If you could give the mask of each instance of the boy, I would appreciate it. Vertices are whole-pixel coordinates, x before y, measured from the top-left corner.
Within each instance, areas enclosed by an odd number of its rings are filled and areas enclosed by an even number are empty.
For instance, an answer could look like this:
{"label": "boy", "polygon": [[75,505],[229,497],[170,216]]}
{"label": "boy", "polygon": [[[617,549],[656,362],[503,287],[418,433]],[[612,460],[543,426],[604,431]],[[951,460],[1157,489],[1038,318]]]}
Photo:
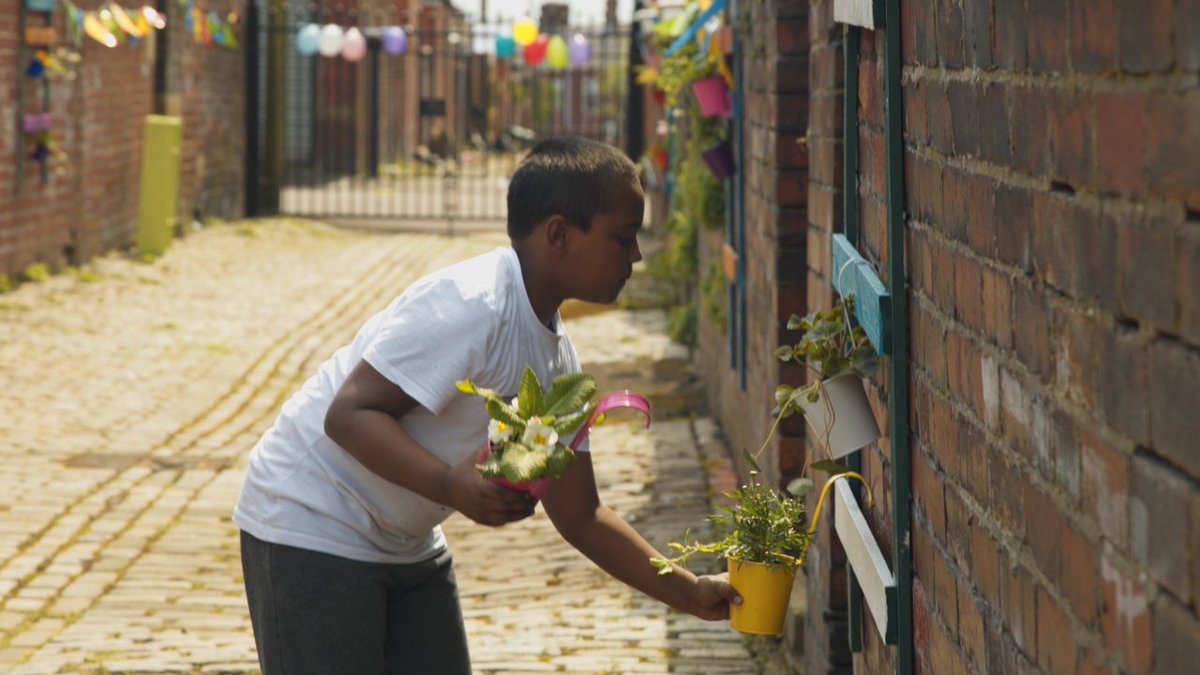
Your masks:
{"label": "boy", "polygon": [[[244,578],[263,673],[470,673],[467,645],[449,554],[439,523],[455,510],[484,525],[499,526],[531,516],[536,502],[484,479],[474,466],[486,457],[487,414],[479,399],[456,391],[455,382],[469,377],[482,387],[516,393],[525,365],[533,367],[542,382],[580,369],[578,356],[558,317],[559,305],[570,297],[594,303],[613,303],[641,256],[636,237],[643,218],[643,197],[635,165],[613,147],[567,136],[536,145],[512,177],[508,194],[508,231],[512,244],[421,278],[374,318],[285,404],[278,420],[256,445],[234,518],[241,529]],[[722,575],[697,577],[683,569],[661,577],[647,561],[658,554],[635,530],[599,501],[589,452],[581,451],[571,469],[543,497],[543,507],[562,537],[614,577],[678,609],[712,621],[728,617],[728,603],[741,601]]]}

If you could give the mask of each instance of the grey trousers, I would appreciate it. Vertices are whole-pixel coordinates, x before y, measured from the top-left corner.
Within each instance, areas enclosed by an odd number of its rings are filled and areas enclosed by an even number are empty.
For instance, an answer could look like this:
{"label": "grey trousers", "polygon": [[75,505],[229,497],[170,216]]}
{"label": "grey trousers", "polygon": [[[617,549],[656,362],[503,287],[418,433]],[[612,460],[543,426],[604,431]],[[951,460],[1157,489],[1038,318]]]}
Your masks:
{"label": "grey trousers", "polygon": [[449,552],[423,562],[407,565],[366,563],[317,552],[265,542],[243,531],[241,537],[243,575],[260,665],[264,675],[389,675],[407,673],[426,675],[468,675],[471,671],[465,631]]}

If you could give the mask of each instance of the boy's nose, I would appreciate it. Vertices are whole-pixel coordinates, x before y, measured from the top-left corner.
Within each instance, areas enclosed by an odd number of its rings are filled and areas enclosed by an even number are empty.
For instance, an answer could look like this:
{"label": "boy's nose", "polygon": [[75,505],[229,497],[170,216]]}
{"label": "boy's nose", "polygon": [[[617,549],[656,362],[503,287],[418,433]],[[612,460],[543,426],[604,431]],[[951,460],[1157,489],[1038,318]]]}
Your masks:
{"label": "boy's nose", "polygon": [[640,262],[643,258],[642,253],[640,249],[640,245],[635,242],[631,258],[633,263]]}

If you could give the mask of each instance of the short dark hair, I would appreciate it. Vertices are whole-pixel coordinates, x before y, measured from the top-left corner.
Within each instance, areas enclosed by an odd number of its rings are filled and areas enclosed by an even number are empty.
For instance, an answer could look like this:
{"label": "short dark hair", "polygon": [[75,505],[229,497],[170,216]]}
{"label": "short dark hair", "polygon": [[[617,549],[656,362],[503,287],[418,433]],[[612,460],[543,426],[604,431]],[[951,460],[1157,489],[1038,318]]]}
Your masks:
{"label": "short dark hair", "polygon": [[609,208],[619,191],[639,184],[640,176],[634,163],[621,151],[611,145],[574,136],[555,136],[539,142],[521,162],[510,181],[507,194],[507,230],[512,241],[521,241],[539,223],[554,215],[560,215],[571,224],[587,231],[594,216]]}

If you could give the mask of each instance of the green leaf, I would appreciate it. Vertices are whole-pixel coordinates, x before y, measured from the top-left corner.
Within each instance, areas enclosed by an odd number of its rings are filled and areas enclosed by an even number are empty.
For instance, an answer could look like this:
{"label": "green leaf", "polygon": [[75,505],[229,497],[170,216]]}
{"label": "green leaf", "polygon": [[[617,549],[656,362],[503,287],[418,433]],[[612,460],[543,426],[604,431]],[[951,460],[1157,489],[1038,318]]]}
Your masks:
{"label": "green leaf", "polygon": [[531,449],[527,446],[519,443],[511,443],[505,446],[500,463],[501,470],[504,477],[514,482],[524,482],[534,480],[543,476],[548,462],[546,454]]}
{"label": "green leaf", "polygon": [[795,349],[789,345],[782,345],[775,350],[775,357],[781,361],[786,362],[790,361],[797,355]]}
{"label": "green leaf", "polygon": [[743,452],[743,457],[752,468],[754,471],[761,472],[761,469],[757,462],[755,458],[748,450],[744,449]]}
{"label": "green leaf", "polygon": [[486,398],[498,396],[495,390],[479,387],[470,379],[456,381],[456,388],[461,392]]}
{"label": "green leaf", "polygon": [[497,397],[491,397],[487,399],[486,408],[491,418],[505,423],[513,427],[516,434],[523,433],[525,428],[525,422],[511,406],[502,401]]}
{"label": "green leaf", "polygon": [[592,398],[596,391],[596,385],[594,379],[589,375],[582,373],[568,373],[555,378],[550,389],[542,399],[542,414],[560,416],[579,410]]}
{"label": "green leaf", "polygon": [[542,418],[544,422],[551,425],[560,436],[572,433],[579,429],[586,421],[590,415],[592,407],[588,404],[578,411],[563,416],[556,419],[552,422],[548,422],[546,418]]}
{"label": "green leaf", "polygon": [[545,477],[552,478],[558,478],[564,475],[568,469],[572,466],[576,458],[575,453],[566,446],[560,443],[555,446],[549,456],[545,472]]}
{"label": "green leaf", "polygon": [[810,492],[814,486],[814,481],[810,478],[804,477],[792,480],[787,487],[788,492],[797,498],[802,498]]}
{"label": "green leaf", "polygon": [[827,473],[831,476],[833,476],[847,472],[848,470],[844,465],[832,460],[822,460],[811,465],[812,469]]}
{"label": "green leaf", "polygon": [[499,454],[492,454],[481,464],[475,466],[484,476],[489,478],[500,477],[502,473]]}
{"label": "green leaf", "polygon": [[536,373],[532,368],[527,366],[524,371],[518,394],[518,410],[521,416],[526,419],[531,416],[540,414],[542,406],[542,387]]}

